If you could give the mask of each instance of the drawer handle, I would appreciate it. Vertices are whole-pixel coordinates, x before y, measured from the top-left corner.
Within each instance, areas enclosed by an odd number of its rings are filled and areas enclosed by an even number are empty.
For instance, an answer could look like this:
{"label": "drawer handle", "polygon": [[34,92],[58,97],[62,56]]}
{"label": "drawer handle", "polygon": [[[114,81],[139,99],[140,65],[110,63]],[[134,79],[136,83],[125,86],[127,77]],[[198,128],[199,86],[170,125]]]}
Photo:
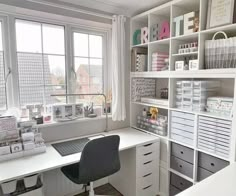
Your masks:
{"label": "drawer handle", "polygon": [[216,165],[214,163],[210,163],[212,164],[210,165],[214,167]]}
{"label": "drawer handle", "polygon": [[181,153],[182,154],[184,154],[182,150]]}
{"label": "drawer handle", "polygon": [[150,153],[142,154],[145,156],[152,154],[152,152],[148,152]]}
{"label": "drawer handle", "polygon": [[180,182],[180,185],[183,186],[183,184],[184,183]]}
{"label": "drawer handle", "polygon": [[182,165],[179,165],[180,168],[182,168]]}
{"label": "drawer handle", "polygon": [[151,163],[153,161],[149,161],[144,163],[142,164],[145,165]]}
{"label": "drawer handle", "polygon": [[153,185],[149,185],[149,186],[143,188],[143,190],[145,190],[151,187]]}
{"label": "drawer handle", "polygon": [[147,147],[152,145],[154,143],[152,143],[144,145],[144,147]]}
{"label": "drawer handle", "polygon": [[153,174],[151,173],[149,173],[143,176],[144,178],[149,176]]}

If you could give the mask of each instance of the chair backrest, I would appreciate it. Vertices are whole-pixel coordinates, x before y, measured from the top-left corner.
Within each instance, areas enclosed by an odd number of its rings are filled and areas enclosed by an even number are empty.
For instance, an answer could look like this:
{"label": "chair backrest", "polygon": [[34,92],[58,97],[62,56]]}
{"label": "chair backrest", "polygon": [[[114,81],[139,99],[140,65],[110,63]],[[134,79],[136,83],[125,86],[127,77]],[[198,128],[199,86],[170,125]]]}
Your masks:
{"label": "chair backrest", "polygon": [[108,176],[113,174],[120,170],[119,148],[120,138],[120,137],[116,135],[111,135],[113,136],[107,136],[102,138],[94,139],[87,143],[82,152],[79,167],[79,177],[80,181],[86,182],[89,183]]}

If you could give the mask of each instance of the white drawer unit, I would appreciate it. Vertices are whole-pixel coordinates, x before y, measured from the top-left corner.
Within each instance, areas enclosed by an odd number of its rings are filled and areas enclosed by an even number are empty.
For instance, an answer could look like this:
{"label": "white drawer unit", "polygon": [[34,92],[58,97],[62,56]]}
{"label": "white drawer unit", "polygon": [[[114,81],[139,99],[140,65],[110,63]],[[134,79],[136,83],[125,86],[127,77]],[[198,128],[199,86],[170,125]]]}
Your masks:
{"label": "white drawer unit", "polygon": [[159,170],[160,150],[160,141],[156,142],[150,143],[137,147],[136,150],[136,196],[156,196],[159,192]]}
{"label": "white drawer unit", "polygon": [[197,140],[198,148],[217,155],[221,156],[225,158],[229,158],[230,152],[231,132],[231,121],[213,118],[209,117],[199,116],[198,123],[198,136]]}
{"label": "white drawer unit", "polygon": [[183,112],[173,111],[171,111],[170,130],[170,138],[178,141],[189,145],[193,145],[194,137],[194,126],[195,120],[194,122],[195,116],[195,115]]}

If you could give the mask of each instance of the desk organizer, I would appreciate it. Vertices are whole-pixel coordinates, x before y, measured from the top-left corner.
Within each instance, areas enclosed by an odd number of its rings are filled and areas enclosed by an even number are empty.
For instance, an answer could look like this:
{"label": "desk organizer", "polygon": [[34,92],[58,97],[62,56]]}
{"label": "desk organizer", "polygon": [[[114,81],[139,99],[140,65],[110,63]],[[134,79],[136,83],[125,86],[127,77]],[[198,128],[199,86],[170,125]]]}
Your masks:
{"label": "desk organizer", "polygon": [[232,116],[233,102],[233,98],[229,97],[209,97],[207,100],[207,111],[213,113],[215,113],[226,116]]}
{"label": "desk organizer", "polygon": [[[1,135],[0,142],[0,162],[18,158],[26,156],[31,156],[37,154],[42,153],[46,151],[46,146],[42,137],[42,135],[39,131],[38,128],[35,127],[36,123],[35,121],[29,121],[25,122],[22,122],[18,124],[18,128],[17,126],[12,127],[8,129],[1,127],[0,131]],[[12,117],[11,122],[7,122],[9,123],[16,124],[16,119]],[[9,117],[5,118],[9,121]],[[4,122],[6,123],[6,119]],[[10,136],[11,134],[11,137],[7,137]]]}
{"label": "desk organizer", "polygon": [[176,107],[182,109],[193,111],[204,111],[206,110],[206,106],[207,98],[216,94],[217,91],[220,86],[220,82],[216,81],[177,81],[176,84]]}
{"label": "desk organizer", "polygon": [[168,121],[166,116],[163,116],[159,115],[156,120],[149,118],[141,116],[137,116],[137,127],[145,130],[162,136],[166,136],[167,134],[167,125]]}

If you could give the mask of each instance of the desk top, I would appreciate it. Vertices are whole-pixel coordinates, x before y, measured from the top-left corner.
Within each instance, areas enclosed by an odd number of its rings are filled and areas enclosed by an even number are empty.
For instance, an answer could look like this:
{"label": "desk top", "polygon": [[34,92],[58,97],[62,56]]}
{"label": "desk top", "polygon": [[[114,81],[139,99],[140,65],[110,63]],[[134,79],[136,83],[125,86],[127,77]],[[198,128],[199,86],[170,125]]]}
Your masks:
{"label": "desk top", "polygon": [[[23,177],[37,173],[40,173],[58,168],[78,162],[79,162],[81,153],[77,153],[72,155],[70,155],[63,157],[52,147],[50,143],[47,145],[47,149],[46,153],[44,153],[32,156],[26,157],[21,158],[9,161],[0,163],[0,184],[14,179],[18,179]],[[119,149],[120,151],[135,147],[135,146],[139,146],[149,142],[157,141],[158,137],[145,133],[136,130],[131,128],[127,128],[123,129],[120,129],[112,131],[99,133],[95,135],[101,134],[106,136],[111,135],[120,135],[120,144]],[[77,139],[78,138],[73,138],[69,140]],[[90,137],[88,136],[82,136],[85,137]],[[53,143],[58,143],[58,141]]]}
{"label": "desk top", "polygon": [[236,188],[235,184],[236,180],[236,163],[234,163],[229,166],[204,180],[203,181],[177,195],[180,196],[232,196],[236,195]]}

